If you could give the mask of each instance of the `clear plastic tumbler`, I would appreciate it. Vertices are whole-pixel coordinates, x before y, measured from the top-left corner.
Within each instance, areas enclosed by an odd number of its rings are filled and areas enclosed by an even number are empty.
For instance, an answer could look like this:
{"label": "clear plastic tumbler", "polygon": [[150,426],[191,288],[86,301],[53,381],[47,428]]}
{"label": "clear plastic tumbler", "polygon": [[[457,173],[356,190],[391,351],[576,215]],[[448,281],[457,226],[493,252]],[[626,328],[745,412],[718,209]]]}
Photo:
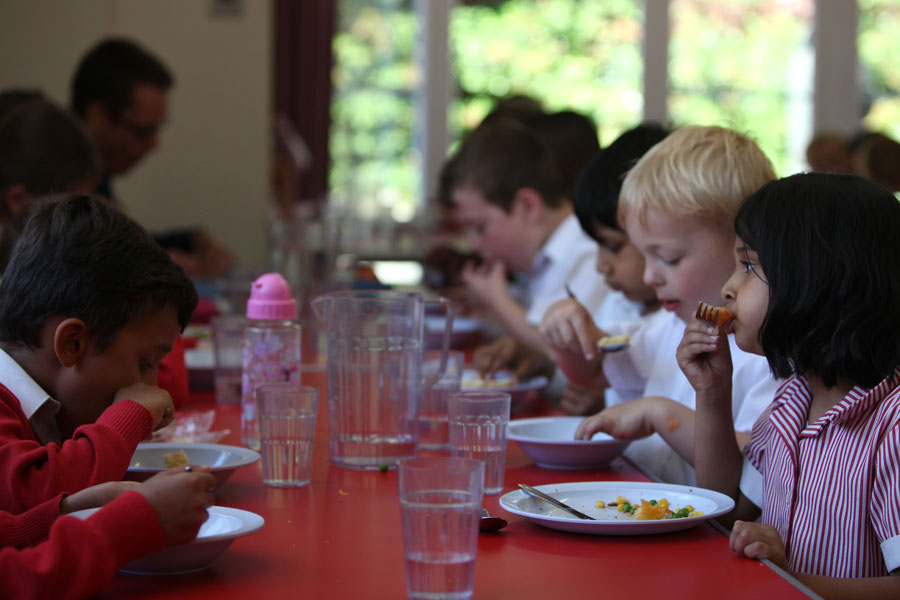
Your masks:
{"label": "clear plastic tumbler", "polygon": [[464,600],[472,597],[474,586],[474,571],[477,548],[481,502],[483,493],[483,464],[479,461],[465,458],[433,456],[404,460],[399,465],[399,498],[401,506],[408,598],[415,600]]}
{"label": "clear plastic tumbler", "polygon": [[318,389],[311,387],[288,383],[262,384],[256,388],[263,480],[266,485],[277,487],[297,487],[307,485],[310,481],[316,422]]}
{"label": "clear plastic tumbler", "polygon": [[507,441],[507,427],[509,422],[511,396],[506,392],[459,392],[451,396],[448,403],[450,446],[452,455],[482,460],[485,465],[484,494],[501,493],[503,486]]}

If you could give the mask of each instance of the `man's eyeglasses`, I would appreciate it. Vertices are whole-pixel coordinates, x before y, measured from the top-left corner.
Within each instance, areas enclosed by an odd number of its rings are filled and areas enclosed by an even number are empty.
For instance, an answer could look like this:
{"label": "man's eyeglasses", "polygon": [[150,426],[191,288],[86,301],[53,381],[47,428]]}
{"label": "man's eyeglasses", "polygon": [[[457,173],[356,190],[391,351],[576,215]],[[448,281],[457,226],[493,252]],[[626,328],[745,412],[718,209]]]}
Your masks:
{"label": "man's eyeglasses", "polygon": [[143,141],[149,140],[156,136],[161,128],[165,125],[165,122],[161,122],[150,125],[142,125],[124,117],[119,116],[115,122],[117,124],[127,129],[139,139]]}

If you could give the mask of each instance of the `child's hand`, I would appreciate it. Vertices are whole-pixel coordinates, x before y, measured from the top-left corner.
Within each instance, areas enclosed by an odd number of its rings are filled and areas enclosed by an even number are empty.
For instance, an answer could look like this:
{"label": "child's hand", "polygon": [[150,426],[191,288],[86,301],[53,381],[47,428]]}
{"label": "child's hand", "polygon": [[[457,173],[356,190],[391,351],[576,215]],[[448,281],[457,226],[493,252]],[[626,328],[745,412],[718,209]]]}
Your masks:
{"label": "child's hand", "polygon": [[477,266],[471,261],[465,264],[462,273],[462,279],[470,293],[485,305],[492,307],[502,303],[502,299],[509,299],[509,293],[505,266],[501,261],[495,261]]}
{"label": "child's hand", "polygon": [[528,347],[512,337],[502,337],[489,344],[477,348],[473,355],[473,365],[479,372],[481,378],[491,378],[500,370],[505,369],[512,369],[517,379],[526,379],[540,375],[551,377],[555,368],[551,361],[544,355]]}
{"label": "child's hand", "polygon": [[539,329],[546,343],[555,350],[566,350],[579,353],[588,360],[592,360],[596,354],[596,342],[605,335],[595,324],[591,315],[584,306],[574,299],[566,298],[553,303],[543,315]]}
{"label": "child's hand", "polygon": [[643,397],[607,408],[592,416],[585,418],[578,426],[574,436],[576,440],[590,440],[596,432],[603,432],[617,438],[626,439],[635,439],[649,436],[656,432],[653,426],[653,422],[657,416],[652,413],[660,409],[660,397]]}
{"label": "child's hand", "polygon": [[727,335],[718,328],[702,320],[695,319],[687,325],[682,341],[677,349],[676,356],[679,366],[694,389],[699,393],[723,388],[731,385],[733,367]]}
{"label": "child's hand", "polygon": [[66,514],[81,510],[102,506],[127,491],[136,489],[139,483],[132,481],[112,481],[86,488],[63,499],[60,505],[60,514]]}
{"label": "child's hand", "polygon": [[174,407],[171,397],[168,392],[158,387],[142,383],[138,383],[119,390],[115,396],[114,403],[124,400],[129,399],[145,407],[151,414],[154,430],[164,427],[174,420]]}
{"label": "child's hand", "polygon": [[509,337],[502,337],[490,343],[479,347],[473,352],[473,366],[479,373],[481,377],[492,377],[498,371],[507,368],[513,363],[518,351],[519,342],[515,338]]}
{"label": "child's hand", "polygon": [[192,467],[192,473],[177,468],[160,472],[139,485],[136,490],[147,498],[153,507],[163,526],[168,544],[176,544],[188,542],[196,537],[200,527],[208,517],[207,508],[213,504],[214,498],[212,492],[216,484],[215,478],[210,474],[208,467]]}
{"label": "child's hand", "polygon": [[788,566],[783,542],[777,530],[772,526],[739,520],[735,522],[730,537],[729,543],[732,550],[749,558],[758,559],[768,559],[783,569],[788,570]]}
{"label": "child's hand", "polygon": [[564,388],[559,406],[562,411],[569,415],[589,415],[603,409],[605,398],[604,390],[595,390],[587,389],[568,383]]}

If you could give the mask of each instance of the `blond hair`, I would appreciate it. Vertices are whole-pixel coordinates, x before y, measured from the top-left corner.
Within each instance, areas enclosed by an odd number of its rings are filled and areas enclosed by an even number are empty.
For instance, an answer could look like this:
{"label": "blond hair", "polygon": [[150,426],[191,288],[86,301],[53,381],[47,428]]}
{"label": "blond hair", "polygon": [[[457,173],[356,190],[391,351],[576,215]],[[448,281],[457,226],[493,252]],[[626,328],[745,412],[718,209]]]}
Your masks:
{"label": "blond hair", "polygon": [[770,161],[752,139],[736,131],[714,126],[692,126],[677,130],[648,151],[629,172],[623,183],[619,203],[619,220],[624,223],[627,216],[636,215],[641,223],[646,222],[647,211],[654,211],[668,217],[696,216],[729,227],[745,197],[776,177]]}

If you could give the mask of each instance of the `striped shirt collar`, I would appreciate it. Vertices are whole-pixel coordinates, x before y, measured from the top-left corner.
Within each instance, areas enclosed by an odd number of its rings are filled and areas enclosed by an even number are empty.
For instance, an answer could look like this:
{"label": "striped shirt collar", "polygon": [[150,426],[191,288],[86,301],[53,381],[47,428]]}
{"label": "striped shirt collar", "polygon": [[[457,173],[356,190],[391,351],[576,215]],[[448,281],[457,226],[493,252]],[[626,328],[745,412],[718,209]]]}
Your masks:
{"label": "striped shirt collar", "polygon": [[[871,389],[856,386],[839,402],[829,409],[815,423],[797,423],[801,437],[814,437],[832,423],[838,424],[849,420],[883,400],[900,382],[900,366],[893,373]],[[797,416],[807,417],[812,399],[812,393],[807,377],[797,374],[782,385],[773,403],[773,409],[777,409],[789,403]]]}

